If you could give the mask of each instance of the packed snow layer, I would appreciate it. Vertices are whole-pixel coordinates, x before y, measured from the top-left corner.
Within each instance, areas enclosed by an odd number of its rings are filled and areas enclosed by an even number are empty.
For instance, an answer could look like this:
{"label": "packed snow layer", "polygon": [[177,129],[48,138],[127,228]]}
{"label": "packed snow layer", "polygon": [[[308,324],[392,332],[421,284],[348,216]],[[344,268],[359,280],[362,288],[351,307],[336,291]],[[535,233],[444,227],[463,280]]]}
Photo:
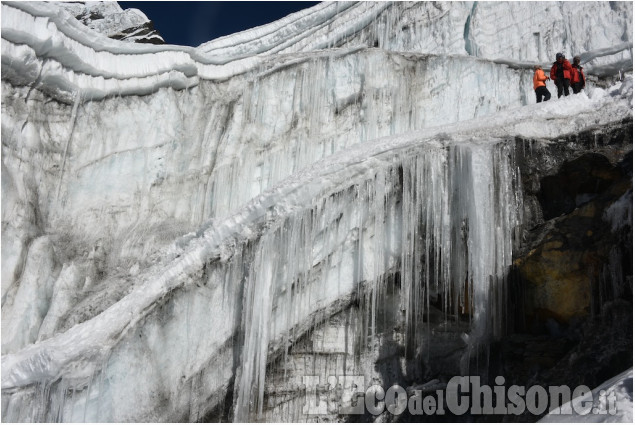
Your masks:
{"label": "packed snow layer", "polygon": [[[541,419],[540,422],[553,423],[633,423],[633,372],[631,368],[601,384],[585,396],[580,396],[557,408]],[[564,414],[563,412],[583,412],[587,414]]]}
{"label": "packed snow layer", "polygon": [[[572,2],[559,5],[540,3],[415,3],[366,2],[358,3],[324,3],[265,26],[216,40],[196,48],[173,46],[144,46],[118,43],[82,25],[66,11],[52,4],[4,2],[2,18],[2,52],[3,76],[21,84],[34,84],[71,103],[76,92],[84,99],[98,99],[113,95],[146,94],[163,87],[181,89],[195,86],[201,79],[224,79],[257,67],[265,57],[279,53],[311,52],[332,47],[379,47],[386,50],[430,54],[471,55],[490,60],[507,60],[529,69],[536,61],[548,66],[557,51],[563,50],[569,55],[586,54],[591,66],[602,65],[613,71],[616,63],[626,71],[632,69],[632,5],[628,3]],[[514,50],[511,46],[535,46],[528,49]],[[496,28],[504,22],[504,37]],[[531,25],[527,25],[526,16],[532,17]]]}

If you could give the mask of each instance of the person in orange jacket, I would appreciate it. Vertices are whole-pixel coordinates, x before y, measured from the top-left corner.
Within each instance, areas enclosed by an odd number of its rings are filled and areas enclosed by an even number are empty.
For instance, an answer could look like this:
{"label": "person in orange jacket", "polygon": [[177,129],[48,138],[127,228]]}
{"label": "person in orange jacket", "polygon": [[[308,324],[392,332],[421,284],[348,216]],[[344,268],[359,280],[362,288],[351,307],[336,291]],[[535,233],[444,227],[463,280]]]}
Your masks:
{"label": "person in orange jacket", "polygon": [[536,94],[536,100],[539,104],[542,100],[547,101],[552,97],[549,91],[546,87],[546,80],[549,80],[550,78],[546,76],[540,65],[534,65],[534,71],[535,69],[533,80],[534,89]]}
{"label": "person in orange jacket", "polygon": [[580,66],[580,56],[575,56],[572,66],[572,75],[571,84],[574,94],[579,93],[585,86],[585,77],[583,71],[583,67]]}
{"label": "person in orange jacket", "polygon": [[569,96],[569,88],[571,79],[572,69],[571,65],[562,53],[556,53],[556,62],[553,63],[550,74],[551,80],[553,80],[557,87],[558,91],[558,98],[561,98],[563,91],[565,96]]}

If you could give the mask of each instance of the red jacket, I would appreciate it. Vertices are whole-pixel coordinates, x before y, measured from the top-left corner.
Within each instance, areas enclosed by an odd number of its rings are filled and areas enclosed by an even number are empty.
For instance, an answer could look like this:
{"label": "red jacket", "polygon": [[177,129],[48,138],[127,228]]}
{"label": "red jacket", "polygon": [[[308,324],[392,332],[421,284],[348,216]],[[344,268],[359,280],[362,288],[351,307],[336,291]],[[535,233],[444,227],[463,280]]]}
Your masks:
{"label": "red jacket", "polygon": [[[571,79],[572,77],[572,68],[570,63],[568,60],[564,59],[562,63],[563,73],[564,78],[567,79]],[[550,72],[550,76],[552,80],[556,80],[557,77],[556,74],[557,69],[558,65],[558,61],[554,62]]]}
{"label": "red jacket", "polygon": [[572,74],[571,83],[572,83],[582,82],[584,86],[585,81],[585,77],[583,73],[583,68],[580,66],[572,66]]}

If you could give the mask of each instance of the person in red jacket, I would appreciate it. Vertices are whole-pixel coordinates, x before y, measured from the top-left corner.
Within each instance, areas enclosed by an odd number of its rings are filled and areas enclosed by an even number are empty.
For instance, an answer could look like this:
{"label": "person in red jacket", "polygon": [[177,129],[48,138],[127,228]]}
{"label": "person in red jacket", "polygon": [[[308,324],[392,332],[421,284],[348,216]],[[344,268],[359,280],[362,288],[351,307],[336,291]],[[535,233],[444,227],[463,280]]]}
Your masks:
{"label": "person in red jacket", "polygon": [[585,86],[585,77],[583,71],[583,67],[580,66],[580,56],[575,56],[573,61],[572,68],[572,75],[571,84],[574,94],[579,93]]}
{"label": "person in red jacket", "polygon": [[542,100],[547,101],[550,99],[551,95],[549,91],[546,87],[546,81],[550,78],[546,76],[540,65],[534,65],[534,71],[535,69],[533,80],[534,89],[536,94],[536,100],[539,104]]}
{"label": "person in red jacket", "polygon": [[556,58],[556,62],[553,63],[550,74],[551,80],[553,80],[557,87],[558,91],[558,98],[561,98],[563,91],[565,96],[569,96],[569,88],[571,79],[572,69],[571,65],[562,53],[557,53]]}

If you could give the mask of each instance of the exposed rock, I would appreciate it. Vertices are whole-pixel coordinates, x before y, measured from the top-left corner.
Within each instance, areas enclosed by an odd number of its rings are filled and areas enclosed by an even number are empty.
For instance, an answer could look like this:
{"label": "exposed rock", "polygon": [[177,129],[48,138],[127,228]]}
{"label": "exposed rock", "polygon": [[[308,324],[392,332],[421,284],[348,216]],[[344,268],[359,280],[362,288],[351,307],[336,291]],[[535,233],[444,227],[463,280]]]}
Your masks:
{"label": "exposed rock", "polygon": [[[624,196],[632,190],[632,152],[628,150],[631,142],[632,122],[625,121],[617,127],[609,128],[604,132],[587,132],[569,136],[555,142],[541,143],[538,149],[526,151],[521,164],[525,197],[527,223],[537,223],[525,231],[525,242],[517,254],[515,264],[525,298],[518,302],[524,306],[524,329],[544,331],[548,319],[554,319],[561,324],[568,324],[572,319],[588,317],[600,305],[593,300],[598,297],[601,282],[608,266],[618,261],[610,258],[632,251],[632,245],[610,229],[606,219]],[[632,276],[632,265],[629,273],[627,260],[623,268],[625,276]],[[542,160],[549,155],[551,162]],[[620,210],[617,215],[629,213]],[[625,262],[619,258],[620,267]]]}
{"label": "exposed rock", "polygon": [[583,205],[601,193],[622,176],[619,169],[611,165],[608,159],[600,154],[590,153],[581,156],[570,162],[565,162],[557,174],[545,177],[541,180],[539,198],[542,208],[544,219],[547,220],[565,214],[571,213],[574,209]]}
{"label": "exposed rock", "polygon": [[132,41],[137,43],[160,44],[165,44],[165,42],[158,32],[154,27],[153,22],[149,21],[137,26],[124,29],[114,34],[109,35],[110,38],[126,41]]}
{"label": "exposed rock", "polygon": [[86,26],[111,38],[129,42],[159,44],[165,44],[165,42],[159,33],[154,27],[153,23],[148,19],[144,13],[137,9],[122,9],[115,1],[109,2],[74,2],[62,3],[61,7],[69,11],[79,21]]}
{"label": "exposed rock", "polygon": [[[523,181],[526,222],[535,224],[524,231],[524,242],[515,259],[510,304],[517,307],[510,334],[491,347],[490,377],[503,374],[509,384],[540,385],[568,385],[571,389],[581,384],[592,388],[632,366],[632,121],[627,120],[605,131],[589,132],[568,136],[558,143],[521,141],[533,147],[520,163]],[[516,421],[534,421],[541,416],[524,412]],[[549,155],[552,161],[544,160]]]}
{"label": "exposed rock", "polygon": [[[545,225],[549,229],[538,244],[525,257],[515,260],[522,279],[527,284],[525,305],[530,322],[542,322],[551,317],[565,324],[575,317],[585,317],[590,315],[593,295],[597,292],[603,267],[608,264],[611,250],[617,242],[603,217],[608,208],[615,204],[632,186],[632,179],[622,171],[623,166],[612,166],[606,157],[598,154],[586,154],[563,165],[557,175],[544,177],[541,186],[542,203],[546,210],[552,210],[557,203],[545,201],[556,198],[571,202],[562,204],[564,210],[575,207],[571,212]],[[559,192],[554,198],[550,198],[555,192]]]}

